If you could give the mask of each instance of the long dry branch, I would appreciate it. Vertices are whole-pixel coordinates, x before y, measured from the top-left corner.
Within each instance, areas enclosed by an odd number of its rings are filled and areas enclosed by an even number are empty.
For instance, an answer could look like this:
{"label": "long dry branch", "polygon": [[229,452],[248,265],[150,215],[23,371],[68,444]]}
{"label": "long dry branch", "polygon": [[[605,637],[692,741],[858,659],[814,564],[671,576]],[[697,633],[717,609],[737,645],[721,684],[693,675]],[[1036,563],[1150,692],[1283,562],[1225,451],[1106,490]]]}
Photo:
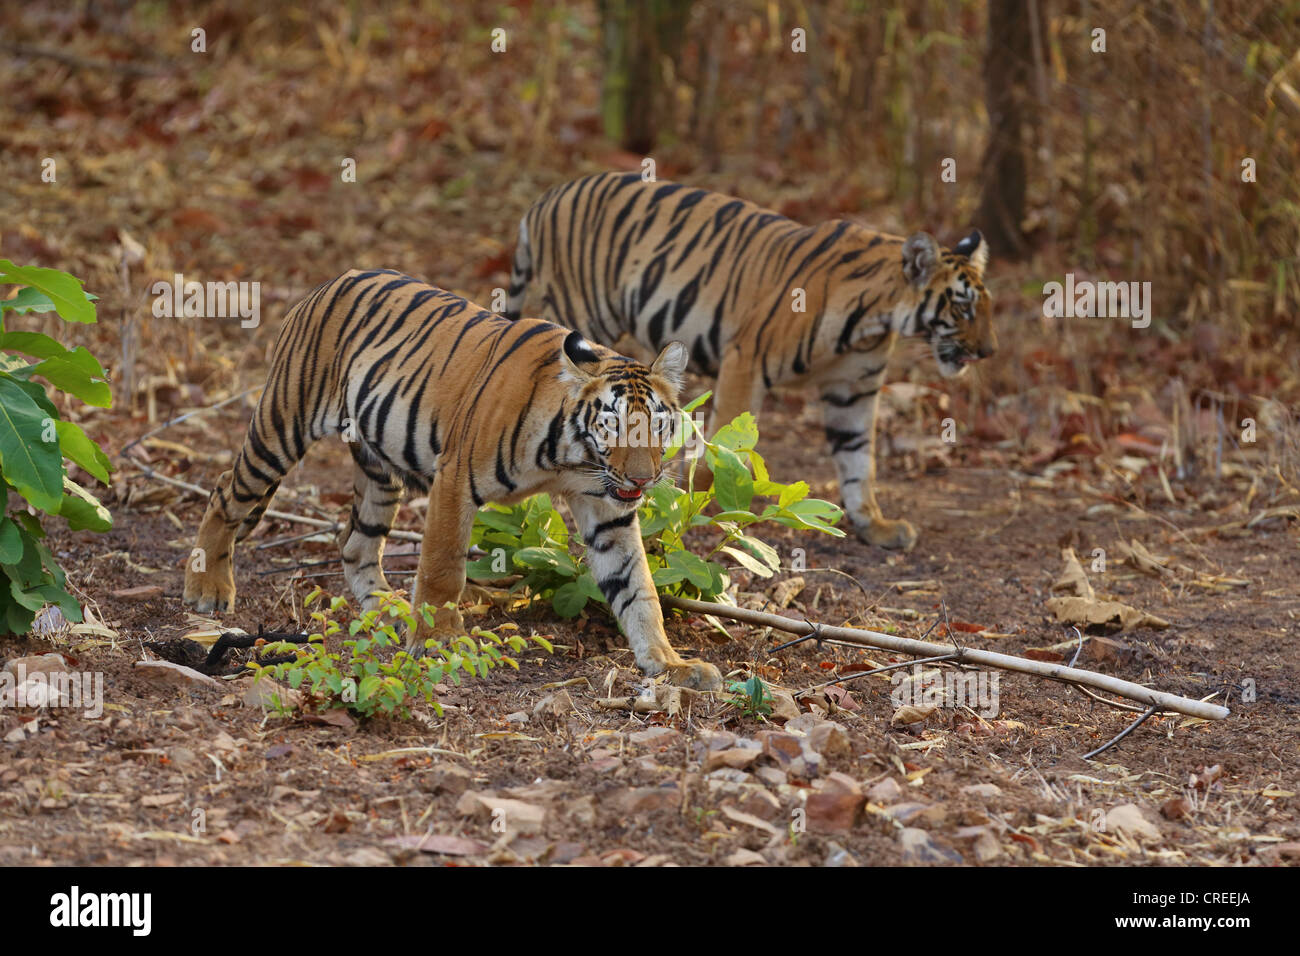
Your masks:
{"label": "long dry branch", "polygon": [[967,664],[977,664],[1090,687],[1143,703],[1162,711],[1171,711],[1209,720],[1224,719],[1230,715],[1228,708],[1150,689],[1128,681],[1082,669],[972,648],[962,648],[899,637],[869,630],[815,624],[770,613],[665,595],[661,601],[666,607],[729,618],[760,627],[768,627],[799,635],[813,635],[860,646],[880,648],[921,657],[949,655],[951,660]]}

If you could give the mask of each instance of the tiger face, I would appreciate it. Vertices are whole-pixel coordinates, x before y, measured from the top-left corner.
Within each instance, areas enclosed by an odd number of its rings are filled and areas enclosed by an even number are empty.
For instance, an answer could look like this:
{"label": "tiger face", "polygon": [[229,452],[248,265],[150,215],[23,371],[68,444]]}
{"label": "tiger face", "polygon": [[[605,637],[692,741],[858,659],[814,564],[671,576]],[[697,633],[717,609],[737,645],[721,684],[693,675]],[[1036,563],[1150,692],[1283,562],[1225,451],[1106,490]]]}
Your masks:
{"label": "tiger face", "polygon": [[663,452],[675,439],[680,423],[678,395],[689,356],[686,347],[677,341],[668,344],[650,367],[621,356],[601,359],[578,331],[566,337],[561,355],[565,378],[569,381],[579,410],[573,417],[573,439],[581,450],[579,470],[588,480],[581,493],[593,497],[605,497],[636,507],[645,492],[664,477]]}
{"label": "tiger face", "polygon": [[982,281],[988,258],[988,245],[976,229],[950,251],[942,249],[930,234],[919,231],[903,243],[902,260],[904,275],[918,293],[914,314],[917,325],[912,331],[923,336],[930,344],[942,375],[952,377],[962,374],[971,363],[990,356],[996,351],[997,343],[992,321],[991,299]]}

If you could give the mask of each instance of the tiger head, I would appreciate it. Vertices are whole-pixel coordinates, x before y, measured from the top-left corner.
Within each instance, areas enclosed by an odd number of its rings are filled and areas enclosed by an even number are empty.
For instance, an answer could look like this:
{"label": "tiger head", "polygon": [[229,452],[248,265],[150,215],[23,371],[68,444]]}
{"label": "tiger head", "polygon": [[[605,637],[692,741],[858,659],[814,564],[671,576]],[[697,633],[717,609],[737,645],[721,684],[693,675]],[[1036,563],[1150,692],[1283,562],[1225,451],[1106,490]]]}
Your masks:
{"label": "tiger head", "polygon": [[583,450],[581,473],[594,480],[582,493],[633,505],[664,476],[663,451],[675,440],[681,422],[678,398],[689,356],[685,345],[670,341],[650,367],[607,350],[602,358],[577,331],[566,336],[561,356],[564,377],[578,406],[571,418],[573,436]]}
{"label": "tiger head", "polygon": [[942,374],[946,377],[961,375],[970,363],[993,354],[998,346],[993,326],[991,300],[982,280],[988,257],[988,244],[976,229],[949,251],[942,248],[929,233],[916,232],[902,244],[902,266],[904,275],[917,295],[913,307],[916,324],[908,330],[924,337],[930,344]]}

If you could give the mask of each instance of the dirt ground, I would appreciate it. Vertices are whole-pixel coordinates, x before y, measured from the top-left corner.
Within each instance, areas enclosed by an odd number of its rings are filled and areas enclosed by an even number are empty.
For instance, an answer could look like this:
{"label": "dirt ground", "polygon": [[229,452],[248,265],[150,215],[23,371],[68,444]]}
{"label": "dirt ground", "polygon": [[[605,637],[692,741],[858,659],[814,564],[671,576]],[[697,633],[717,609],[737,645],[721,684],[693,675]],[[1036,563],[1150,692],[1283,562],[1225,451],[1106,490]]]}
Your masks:
{"label": "dirt ground", "polygon": [[[116,638],[52,638],[75,669],[104,673],[106,710],[98,720],[65,710],[41,712],[33,733],[14,733],[31,712],[0,711],[0,862],[37,864],[444,863],[719,864],[1273,864],[1294,862],[1300,825],[1296,815],[1300,533],[1283,517],[1244,528],[1234,506],[1187,508],[1126,505],[1095,487],[1088,463],[1045,478],[990,464],[999,452],[979,446],[954,451],[948,467],[904,454],[882,457],[883,507],[918,524],[922,540],[908,555],[788,529],[769,538],[785,556],[805,549],[805,586],[787,614],[920,637],[947,611],[954,634],[971,646],[1022,654],[1072,637],[1044,608],[1068,541],[1089,566],[1092,549],[1135,538],[1183,569],[1164,582],[1111,559],[1105,574],[1090,574],[1097,591],[1170,621],[1168,630],[1141,629],[1086,644],[1079,664],[1185,696],[1227,701],[1233,714],[1222,722],[1157,716],[1093,762],[1079,756],[1116,735],[1133,716],[1096,703],[1062,685],[1003,672],[995,714],[943,707],[916,723],[898,723],[887,677],[859,679],[794,723],[824,750],[790,764],[781,755],[780,721],[744,717],[717,695],[692,699],[675,715],[603,711],[596,698],[637,694],[644,684],[609,619],[599,613],[568,623],[541,607],[512,616],[523,629],[548,635],[565,649],[523,654],[519,673],[503,669],[440,695],[446,716],[338,727],[271,715],[244,703],[248,677],[192,689],[158,684],[135,673],[132,663],[200,626],[181,606],[182,570],[203,501],[133,473],[115,485],[117,529],[107,535],[53,534],[53,545],[79,592]],[[248,630],[296,630],[303,595],[316,584],[339,589],[340,578],[284,569],[334,555],[332,543],[300,541],[258,550],[255,546],[304,532],[300,525],[267,521],[237,554],[238,607],[221,622]],[[794,692],[892,655],[809,643],[771,654],[782,637],[734,624],[724,644],[697,618],[670,621],[670,639],[742,678],[754,672]],[[818,413],[797,396],[768,406],[763,446],[774,474],[808,471],[816,494],[834,498],[830,461],[806,453]],[[322,443],[286,481],[275,507],[332,517],[346,499],[349,478],[341,445]],[[187,479],[210,484],[241,433],[248,412],[231,405],[200,426],[186,421],[164,434],[195,451]],[[31,636],[0,640],[2,659],[49,652],[51,641]],[[742,595],[773,591],[787,576],[751,583],[738,571]],[[1247,582],[1244,586],[1197,586],[1212,574]],[[749,741],[763,744],[758,759],[733,758]],[[418,514],[405,505],[398,524],[418,529]],[[811,729],[822,717],[839,726],[828,738]],[[490,627],[508,618],[495,609],[475,620]],[[885,425],[889,440],[907,433],[910,423]],[[1151,829],[1124,820],[1132,804]],[[1241,700],[1246,680],[1254,681],[1255,701]],[[177,462],[174,447],[153,454]]]}

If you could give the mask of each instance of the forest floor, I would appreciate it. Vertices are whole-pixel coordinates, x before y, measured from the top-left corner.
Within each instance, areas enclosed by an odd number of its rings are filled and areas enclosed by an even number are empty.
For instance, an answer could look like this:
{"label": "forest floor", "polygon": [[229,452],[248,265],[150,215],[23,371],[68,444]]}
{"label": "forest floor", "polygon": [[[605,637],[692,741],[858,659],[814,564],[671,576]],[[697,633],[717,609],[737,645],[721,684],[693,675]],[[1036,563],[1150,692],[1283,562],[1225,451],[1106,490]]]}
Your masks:
{"label": "forest floor", "polygon": [[[1221,722],[1156,716],[1093,762],[1081,758],[1132,719],[1058,684],[1001,672],[992,706],[899,713],[887,675],[856,680],[765,721],[742,715],[719,694],[692,698],[674,715],[603,710],[596,699],[641,693],[646,684],[606,615],[562,621],[546,608],[486,611],[470,620],[488,628],[511,620],[564,646],[553,655],[527,651],[518,672],[503,669],[439,694],[445,715],[338,726],[273,715],[247,700],[249,677],[224,677],[216,687],[161,684],[138,673],[133,663],[212,623],[189,615],[180,602],[182,569],[204,501],[126,469],[111,499],[119,524],[109,535],[53,533],[52,545],[109,637],[0,638],[0,659],[60,651],[70,669],[104,674],[106,710],[95,720],[74,711],[0,712],[0,863],[113,864],[365,863],[806,864],[986,863],[1088,865],[1294,862],[1300,849],[1295,726],[1300,712],[1300,555],[1297,526],[1284,515],[1245,527],[1250,510],[1236,497],[1207,493],[1199,507],[1135,506],[1097,489],[1084,462],[1047,478],[988,464],[937,465],[904,454],[882,457],[883,506],[919,526],[921,541],[910,554],[889,553],[846,539],[784,529],[769,538],[785,556],[802,547],[808,570],[750,582],[738,571],[742,594],[773,592],[797,573],[806,583],[786,613],[827,623],[848,622],[919,638],[948,612],[952,633],[969,646],[1069,661],[1071,635],[1044,608],[1069,543],[1090,570],[1097,546],[1110,556],[1105,573],[1088,575],[1099,593],[1171,622],[1085,642],[1079,665],[1189,697],[1228,701],[1233,715]],[[304,593],[317,584],[338,592],[341,579],[292,568],[336,553],[325,540],[255,548],[304,529],[268,520],[237,552],[238,605],[220,624],[252,631],[297,629]],[[754,673],[790,691],[902,657],[810,643],[771,654],[781,636],[734,624],[726,643],[699,619],[676,618],[669,625],[670,640],[742,679]],[[828,459],[807,460],[807,435],[817,433],[816,410],[797,397],[768,404],[762,445],[774,475],[798,466],[821,497],[836,497]],[[324,442],[285,480],[276,508],[332,518],[346,506],[350,473],[341,443]],[[194,453],[186,478],[207,487],[223,466],[248,414],[234,406],[163,433]],[[1150,577],[1119,561],[1119,543],[1137,540],[1173,570]],[[419,512],[404,505],[398,526],[419,529]],[[396,554],[413,546],[394,542],[389,567],[411,567]],[[997,452],[973,450],[963,457],[987,460]],[[177,461],[175,445],[155,452]]]}

